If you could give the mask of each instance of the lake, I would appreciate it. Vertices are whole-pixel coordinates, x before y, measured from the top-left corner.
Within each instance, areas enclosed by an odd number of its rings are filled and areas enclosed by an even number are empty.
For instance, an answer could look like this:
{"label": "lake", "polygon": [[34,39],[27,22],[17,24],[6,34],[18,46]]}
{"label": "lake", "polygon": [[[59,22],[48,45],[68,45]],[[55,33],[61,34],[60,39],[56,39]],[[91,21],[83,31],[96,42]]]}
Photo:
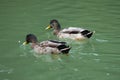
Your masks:
{"label": "lake", "polygon": [[[120,32],[119,34],[120,28],[120,0],[49,0],[51,1],[43,0],[0,0],[0,80],[120,80]],[[42,41],[51,39],[55,40],[59,40],[57,37],[52,34],[52,30],[47,31],[44,29],[48,26],[51,19],[56,19],[61,23],[62,28],[66,28],[71,26],[75,27],[79,27],[91,30],[96,32],[89,40],[80,42],[70,40],[66,40],[72,48],[68,56],[60,54],[61,55],[36,55],[29,46],[22,46],[22,44],[25,40],[25,36],[30,33],[34,34],[38,37],[39,41]]]}

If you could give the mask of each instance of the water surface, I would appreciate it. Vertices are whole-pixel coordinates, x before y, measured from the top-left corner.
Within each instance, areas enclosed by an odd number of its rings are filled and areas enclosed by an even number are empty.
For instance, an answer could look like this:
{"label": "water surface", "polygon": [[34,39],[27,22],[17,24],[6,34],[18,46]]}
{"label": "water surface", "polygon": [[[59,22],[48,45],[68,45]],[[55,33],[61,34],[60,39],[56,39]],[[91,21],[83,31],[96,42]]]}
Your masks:
{"label": "water surface", "polygon": [[[120,29],[119,24],[120,26],[120,1],[118,0],[65,0],[52,0],[48,1],[38,0],[0,0],[0,80],[56,80],[119,80],[120,78],[120,42],[120,32],[119,34]],[[55,39],[59,40],[54,36],[52,34],[52,30],[48,31],[45,31],[45,29],[49,23],[50,19],[58,19],[63,28],[71,26],[75,26],[85,28],[96,32],[92,38],[88,41],[84,42],[80,42],[68,41],[69,45],[73,46],[72,47],[71,51],[69,56],[61,55],[54,55],[56,56],[48,55],[42,55],[35,57],[34,52],[30,49],[29,45],[25,47],[21,46],[22,42],[24,42],[26,34],[31,33],[35,34],[38,38],[40,42],[41,41],[51,39]]]}

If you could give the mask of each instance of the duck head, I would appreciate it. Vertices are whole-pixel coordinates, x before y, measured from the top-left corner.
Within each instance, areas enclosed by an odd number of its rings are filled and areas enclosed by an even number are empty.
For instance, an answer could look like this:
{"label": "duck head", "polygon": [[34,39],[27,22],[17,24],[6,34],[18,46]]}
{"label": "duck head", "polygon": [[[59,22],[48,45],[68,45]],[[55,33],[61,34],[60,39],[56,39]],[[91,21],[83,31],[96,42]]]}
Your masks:
{"label": "duck head", "polygon": [[61,28],[60,24],[59,23],[56,19],[52,19],[54,20],[51,20],[49,25],[46,29],[46,30],[49,29],[53,28],[54,29],[53,34],[56,35],[60,32]]}
{"label": "duck head", "polygon": [[45,29],[49,29],[53,28],[54,30],[58,30],[58,32],[61,28],[60,24],[59,23],[56,19],[52,19],[54,20],[51,20],[49,26]]}
{"label": "duck head", "polygon": [[26,35],[26,41],[22,44],[25,45],[31,43],[37,43],[38,42],[37,37],[33,34],[30,34]]}

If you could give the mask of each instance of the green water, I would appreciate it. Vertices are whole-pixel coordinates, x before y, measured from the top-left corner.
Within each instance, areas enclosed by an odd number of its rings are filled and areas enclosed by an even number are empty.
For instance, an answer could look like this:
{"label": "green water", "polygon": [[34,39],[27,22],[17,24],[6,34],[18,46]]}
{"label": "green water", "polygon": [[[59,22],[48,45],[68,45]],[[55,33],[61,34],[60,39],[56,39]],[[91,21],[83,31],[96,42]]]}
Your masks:
{"label": "green water", "polygon": [[[44,0],[0,0],[0,80],[120,80],[120,31],[120,0],[48,0],[50,1]],[[67,41],[72,47],[71,51],[69,56],[61,55],[56,56],[48,55],[41,55],[36,57],[29,47],[29,46],[24,47],[20,45],[22,44],[22,43],[25,39],[26,34],[30,33],[34,33],[38,38],[40,42],[41,41],[51,39],[57,39],[56,37],[52,35],[52,30],[48,31],[45,31],[45,29],[49,23],[50,19],[58,19],[60,22],[63,28],[71,26],[76,26],[89,29],[96,32],[90,40],[85,42],[81,42]]]}

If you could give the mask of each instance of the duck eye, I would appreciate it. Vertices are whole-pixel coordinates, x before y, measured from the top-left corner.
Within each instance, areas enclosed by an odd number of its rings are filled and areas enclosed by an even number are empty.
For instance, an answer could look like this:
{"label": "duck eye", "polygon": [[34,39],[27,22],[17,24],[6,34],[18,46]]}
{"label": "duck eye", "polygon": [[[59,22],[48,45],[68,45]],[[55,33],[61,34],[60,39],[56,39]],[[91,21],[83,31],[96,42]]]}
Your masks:
{"label": "duck eye", "polygon": [[52,27],[56,26],[56,23],[52,23],[51,26]]}
{"label": "duck eye", "polygon": [[51,29],[54,25],[55,24],[50,24]]}

